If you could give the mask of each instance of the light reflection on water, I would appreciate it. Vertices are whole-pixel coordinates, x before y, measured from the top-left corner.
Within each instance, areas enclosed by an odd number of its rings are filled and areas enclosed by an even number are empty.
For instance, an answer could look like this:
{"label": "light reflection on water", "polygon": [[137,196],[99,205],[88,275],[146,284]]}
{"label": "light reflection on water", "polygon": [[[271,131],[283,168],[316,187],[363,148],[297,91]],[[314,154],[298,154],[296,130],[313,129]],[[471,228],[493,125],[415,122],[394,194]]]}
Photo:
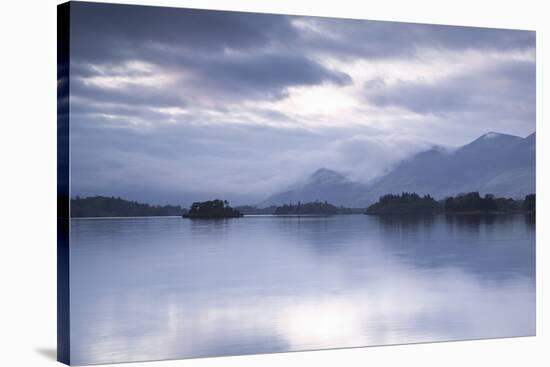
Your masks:
{"label": "light reflection on water", "polygon": [[199,221],[177,218],[80,219],[71,221],[71,313],[72,363],[83,364],[227,355],[448,340],[531,335],[535,334],[535,230],[533,220],[522,215],[502,216],[373,217],[360,215],[325,217],[247,217],[233,220]]}

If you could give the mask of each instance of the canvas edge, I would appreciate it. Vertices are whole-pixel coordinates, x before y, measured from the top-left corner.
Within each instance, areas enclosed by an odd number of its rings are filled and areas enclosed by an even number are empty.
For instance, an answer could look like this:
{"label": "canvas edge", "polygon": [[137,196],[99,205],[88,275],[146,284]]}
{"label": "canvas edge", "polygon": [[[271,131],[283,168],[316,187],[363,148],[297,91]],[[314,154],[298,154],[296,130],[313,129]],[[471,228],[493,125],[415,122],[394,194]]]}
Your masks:
{"label": "canvas edge", "polygon": [[69,365],[70,361],[70,255],[69,245],[70,239],[69,232],[70,210],[69,205],[70,189],[69,112],[70,28],[70,2],[57,5],[57,361]]}

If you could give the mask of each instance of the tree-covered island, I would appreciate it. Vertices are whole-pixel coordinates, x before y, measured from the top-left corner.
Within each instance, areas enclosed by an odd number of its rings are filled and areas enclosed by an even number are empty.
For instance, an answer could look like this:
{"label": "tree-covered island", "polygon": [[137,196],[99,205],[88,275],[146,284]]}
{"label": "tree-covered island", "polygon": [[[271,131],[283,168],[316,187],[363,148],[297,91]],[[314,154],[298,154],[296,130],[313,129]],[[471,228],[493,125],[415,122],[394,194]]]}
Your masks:
{"label": "tree-covered island", "polygon": [[194,202],[191,206],[188,212],[182,215],[183,218],[198,219],[214,219],[235,218],[239,218],[244,216],[239,210],[232,208],[226,200],[215,199],[215,200],[206,201],[202,202]]}

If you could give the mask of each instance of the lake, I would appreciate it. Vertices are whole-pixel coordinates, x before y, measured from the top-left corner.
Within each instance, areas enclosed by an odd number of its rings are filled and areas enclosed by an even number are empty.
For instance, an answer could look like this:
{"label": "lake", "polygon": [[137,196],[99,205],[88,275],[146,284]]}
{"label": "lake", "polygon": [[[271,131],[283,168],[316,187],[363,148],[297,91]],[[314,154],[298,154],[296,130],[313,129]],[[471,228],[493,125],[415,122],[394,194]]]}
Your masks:
{"label": "lake", "polygon": [[535,225],[533,217],[523,215],[403,217],[389,216],[342,215],[327,217],[293,217],[253,216],[224,220],[193,220],[176,217],[144,218],[71,219],[71,363],[87,364],[277,352],[437,341],[535,335]]}

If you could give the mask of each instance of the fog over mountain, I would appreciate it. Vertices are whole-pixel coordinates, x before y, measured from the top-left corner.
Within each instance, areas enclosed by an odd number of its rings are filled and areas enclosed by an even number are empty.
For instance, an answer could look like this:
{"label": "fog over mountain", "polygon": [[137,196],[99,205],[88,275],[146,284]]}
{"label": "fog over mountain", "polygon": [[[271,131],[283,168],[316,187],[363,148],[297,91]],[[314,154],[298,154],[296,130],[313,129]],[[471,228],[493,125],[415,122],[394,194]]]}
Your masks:
{"label": "fog over mountain", "polygon": [[536,137],[534,133],[525,138],[500,133],[490,132],[465,145],[455,149],[451,149],[437,146],[404,160],[388,173],[368,183],[354,182],[338,172],[326,169],[319,169],[305,181],[285,191],[272,195],[259,206],[276,205],[291,202],[303,201],[326,200],[334,204],[355,207],[364,207],[375,201],[382,195],[389,193],[414,192],[421,194],[429,194],[439,199],[465,192],[476,191],[483,193],[490,193],[503,197],[521,198],[527,194],[535,192],[535,149]]}
{"label": "fog over mountain", "polygon": [[330,203],[348,206],[352,206],[364,194],[366,187],[364,184],[352,181],[342,174],[325,168],[321,168],[315,172],[305,181],[297,184],[285,191],[275,194],[258,205],[262,207],[273,205],[279,205],[291,202],[296,203],[299,201],[303,202],[322,201],[328,200]]}

